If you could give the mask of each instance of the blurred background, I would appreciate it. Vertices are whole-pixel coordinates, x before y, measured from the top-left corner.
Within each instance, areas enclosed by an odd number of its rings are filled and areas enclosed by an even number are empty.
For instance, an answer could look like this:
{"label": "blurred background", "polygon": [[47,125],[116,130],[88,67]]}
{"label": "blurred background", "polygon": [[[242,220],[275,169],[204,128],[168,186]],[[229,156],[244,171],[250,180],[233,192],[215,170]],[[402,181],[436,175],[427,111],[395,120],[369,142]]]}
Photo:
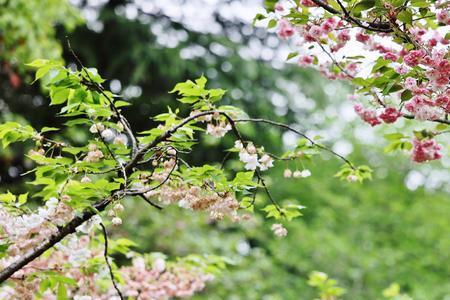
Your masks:
{"label": "blurred background", "polygon": [[[242,108],[251,116],[267,118],[289,124],[306,132],[311,136],[320,135],[335,151],[349,157],[358,164],[366,164],[374,169],[374,180],[363,184],[348,184],[333,177],[341,163],[324,154],[320,160],[296,166],[278,163],[268,174],[272,179],[269,184],[275,198],[281,202],[292,199],[307,207],[303,217],[287,224],[288,236],[284,239],[276,239],[257,208],[253,221],[241,224],[227,222],[211,223],[206,216],[171,207],[158,212],[142,202],[128,202],[124,225],[113,233],[132,239],[140,245],[139,251],[163,252],[172,257],[193,253],[210,253],[229,257],[234,263],[200,294],[195,299],[313,299],[314,291],[307,284],[308,274],[314,270],[326,272],[348,290],[345,299],[380,299],[382,290],[395,281],[414,299],[450,299],[450,163],[448,159],[425,165],[413,164],[406,154],[398,153],[387,155],[383,153],[385,128],[375,130],[357,119],[347,98],[350,88],[339,82],[327,81],[312,69],[301,69],[294,63],[285,62],[290,47],[264,28],[252,25],[252,19],[264,7],[261,0],[204,0],[89,0],[0,0],[0,121],[18,120],[38,128],[61,125],[64,121],[56,116],[57,108],[49,107],[45,91],[37,84],[31,85],[32,76],[23,64],[37,58],[64,59],[67,64],[73,64],[74,59],[67,47],[67,40],[86,66],[96,67],[107,81],[106,86],[133,104],[124,112],[137,132],[153,126],[150,117],[177,105],[173,96],[167,93],[176,83],[205,74],[211,86],[229,90],[225,102]],[[25,157],[27,147],[15,146],[7,150],[0,150],[0,190],[21,193],[32,188],[24,184],[26,177],[20,175],[33,167]],[[262,125],[243,127],[245,136],[272,152],[280,152],[296,143],[296,137]],[[230,137],[220,140],[200,136],[203,151],[195,151],[186,159],[197,165],[220,161],[233,142]],[[283,179],[282,172],[286,168],[309,168],[313,175],[305,179]],[[89,137],[85,131],[64,131],[60,137],[74,143],[83,143]],[[397,128],[408,128],[410,124],[398,121]]]}

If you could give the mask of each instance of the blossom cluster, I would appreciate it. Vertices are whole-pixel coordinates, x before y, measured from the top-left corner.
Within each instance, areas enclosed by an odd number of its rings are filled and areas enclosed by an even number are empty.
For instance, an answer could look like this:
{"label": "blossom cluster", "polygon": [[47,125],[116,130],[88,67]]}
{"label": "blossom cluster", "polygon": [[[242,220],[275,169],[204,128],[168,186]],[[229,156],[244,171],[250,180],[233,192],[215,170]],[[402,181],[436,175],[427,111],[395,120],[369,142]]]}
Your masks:
{"label": "blossom cluster", "polygon": [[142,257],[136,257],[132,262],[131,266],[121,268],[121,272],[124,282],[123,287],[125,291],[124,296],[136,299],[171,299],[175,297],[185,298],[191,296],[196,292],[203,290],[205,288],[205,284],[214,278],[212,274],[208,274],[198,269],[175,265],[168,268],[164,259],[159,258],[154,261],[152,266],[148,267]]}
{"label": "blossom cluster", "polygon": [[[271,16],[278,22],[277,33],[282,40],[292,39],[301,50],[291,56],[298,56],[298,65],[316,67],[326,78],[348,80],[359,86],[363,96],[353,97],[355,113],[364,121],[372,126],[395,123],[401,117],[412,118],[419,121],[436,121],[447,120],[450,109],[450,63],[448,46],[450,41],[443,33],[448,32],[450,21],[450,4],[440,1],[431,4],[429,13],[434,15],[436,26],[432,26],[423,18],[418,18],[406,26],[403,22],[409,22],[403,18],[399,17],[400,13],[415,12],[414,8],[402,7],[395,7],[390,4],[385,4],[386,13],[379,19],[388,18],[387,25],[401,29],[390,31],[366,30],[365,26],[376,26],[366,22],[364,18],[372,19],[370,10],[355,18],[347,17],[344,11],[330,16],[326,1],[321,5],[315,1],[303,0],[296,4],[284,0],[277,3]],[[426,161],[419,159],[413,152],[412,159],[417,162]],[[366,73],[368,68],[372,68],[371,74]],[[371,99],[367,105],[363,104],[367,99]],[[350,6],[346,11],[351,14]],[[360,18],[361,22],[353,21]]]}
{"label": "blossom cluster", "polygon": [[[254,144],[250,142],[245,146],[239,140],[235,142],[234,148],[239,150],[239,159],[245,164],[244,168],[248,170],[256,170],[258,167],[262,171],[268,170],[269,168],[273,167],[273,162],[274,162],[273,158],[269,155],[265,153],[258,159],[258,149],[254,145]],[[259,152],[265,152],[262,147]]]}
{"label": "blossom cluster", "polygon": [[[36,299],[36,295],[41,295],[41,299],[48,300],[58,300],[57,291],[50,287],[43,290],[39,287],[46,277],[42,271],[51,271],[76,283],[65,286],[67,296],[72,299],[81,300],[107,300],[119,299],[117,292],[111,283],[110,274],[105,263],[97,269],[89,266],[98,259],[103,260],[104,250],[102,244],[95,241],[94,230],[101,221],[100,216],[95,216],[77,228],[77,233],[70,235],[65,241],[58,244],[51,250],[51,254],[42,256],[32,262],[14,274],[9,285],[3,285],[0,289],[0,299]],[[122,279],[119,287],[125,296],[135,299],[170,299],[174,297],[188,297],[203,289],[206,283],[213,279],[212,275],[194,267],[183,264],[171,263],[170,267],[166,267],[166,261],[160,258],[155,260],[150,267],[146,266],[143,258],[136,254],[130,266],[121,266],[118,271]],[[73,213],[67,205],[55,198],[51,198],[47,202],[45,207],[40,207],[36,213],[17,216],[13,215],[2,206],[0,208],[0,230],[5,236],[1,238],[9,243],[8,255],[0,260],[0,269],[6,267],[46,239],[57,230],[56,225],[64,225]]]}
{"label": "blossom cluster", "polygon": [[18,257],[26,253],[44,241],[52,234],[58,231],[57,226],[62,226],[75,215],[72,208],[63,201],[56,198],[49,198],[44,206],[39,207],[37,211],[29,214],[18,214],[11,212],[0,204],[0,227],[2,232],[6,235],[4,238],[10,245],[8,248],[8,254],[12,257]]}
{"label": "blossom cluster", "polygon": [[[190,184],[184,181],[175,179],[170,176],[171,172],[176,168],[176,160],[172,158],[161,162],[163,169],[155,172],[149,176],[141,175],[141,183],[134,185],[139,190],[145,191],[144,196],[149,199],[156,199],[164,205],[176,204],[183,208],[198,211],[207,211],[212,219],[219,220],[227,216],[231,217],[234,221],[238,221],[242,218],[236,213],[240,205],[232,193],[228,191],[222,192],[215,191],[213,187],[206,185],[206,188]],[[155,189],[146,183],[153,183],[164,184]]]}
{"label": "blossom cluster", "polygon": [[281,224],[276,223],[271,226],[271,229],[275,235],[279,237],[283,237],[287,236],[288,232],[286,228]]}

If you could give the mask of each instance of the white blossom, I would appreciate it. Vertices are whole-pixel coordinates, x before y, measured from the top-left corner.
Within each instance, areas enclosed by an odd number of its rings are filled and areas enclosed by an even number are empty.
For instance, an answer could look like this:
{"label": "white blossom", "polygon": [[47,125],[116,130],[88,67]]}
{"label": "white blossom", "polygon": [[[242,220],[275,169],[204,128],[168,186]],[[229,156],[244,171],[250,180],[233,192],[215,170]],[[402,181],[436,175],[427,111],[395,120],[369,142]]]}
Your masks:
{"label": "white blossom", "polygon": [[273,159],[269,155],[265,154],[259,159],[260,167],[261,171],[263,171],[267,170],[272,167],[273,167]]}
{"label": "white blossom", "polygon": [[102,138],[106,140],[106,141],[110,141],[114,139],[116,135],[115,134],[113,130],[109,129],[106,129],[101,132],[101,134]]}

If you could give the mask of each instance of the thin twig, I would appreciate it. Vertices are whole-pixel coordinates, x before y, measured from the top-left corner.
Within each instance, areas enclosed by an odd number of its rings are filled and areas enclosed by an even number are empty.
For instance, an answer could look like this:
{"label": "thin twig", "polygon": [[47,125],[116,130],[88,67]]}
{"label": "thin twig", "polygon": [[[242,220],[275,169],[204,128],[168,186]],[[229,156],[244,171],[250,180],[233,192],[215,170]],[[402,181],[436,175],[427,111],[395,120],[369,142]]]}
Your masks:
{"label": "thin twig", "polygon": [[109,270],[111,280],[114,287],[121,300],[125,299],[124,298],[115,280],[115,279],[112,267],[109,261],[108,252],[108,237],[106,228],[103,223],[100,223],[100,227],[101,226],[104,238],[104,257]]}
{"label": "thin twig", "polygon": [[284,128],[297,134],[303,137],[308,140],[311,144],[336,156],[342,160],[353,169],[355,169],[354,165],[346,158],[343,156],[337,153],[331,149],[320,144],[315,142],[315,141],[303,133],[295,129],[288,125],[281,123],[269,120],[263,119],[247,118],[249,119],[237,119],[233,121],[238,122],[247,122],[264,123],[272,125],[279,127]]}

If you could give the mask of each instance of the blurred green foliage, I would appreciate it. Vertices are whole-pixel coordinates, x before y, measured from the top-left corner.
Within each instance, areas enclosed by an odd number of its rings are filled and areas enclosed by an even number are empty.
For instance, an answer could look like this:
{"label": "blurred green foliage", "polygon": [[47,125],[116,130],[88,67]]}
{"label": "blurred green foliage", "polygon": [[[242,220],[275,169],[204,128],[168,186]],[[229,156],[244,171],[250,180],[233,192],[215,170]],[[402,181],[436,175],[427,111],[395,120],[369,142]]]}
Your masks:
{"label": "blurred green foliage", "polygon": [[0,53],[1,51],[0,59],[20,70],[23,71],[25,63],[38,58],[44,57],[50,59],[59,59],[62,54],[62,46],[56,38],[56,31],[55,26],[60,25],[64,26],[66,30],[71,31],[77,25],[81,23],[81,18],[78,11],[65,0],[42,0],[38,1],[20,0],[0,0]]}
{"label": "blurred green foliage", "polygon": [[[180,255],[190,253],[213,253],[230,257],[237,263],[210,285],[204,295],[200,295],[195,299],[313,299],[316,293],[307,283],[309,273],[314,270],[323,271],[339,281],[339,285],[348,291],[342,299],[381,299],[383,290],[393,282],[397,282],[413,299],[445,299],[450,296],[450,285],[447,279],[450,272],[449,259],[450,239],[444,235],[450,225],[448,194],[428,192],[422,189],[412,192],[403,185],[404,174],[388,168],[388,175],[363,185],[344,183],[330,177],[337,165],[331,161],[323,161],[309,167],[314,175],[306,179],[280,179],[283,170],[281,166],[272,171],[271,178],[280,178],[272,182],[271,189],[276,199],[281,200],[295,196],[301,204],[306,206],[304,216],[286,225],[289,233],[285,239],[277,239],[263,221],[263,213],[251,221],[240,224],[226,223],[208,223],[206,218],[173,207],[162,212],[153,210],[145,211],[145,204],[130,203],[124,228],[118,234],[126,234],[147,251],[156,250],[172,255]],[[387,159],[385,169],[393,159]],[[144,230],[134,228],[149,228]]]}

